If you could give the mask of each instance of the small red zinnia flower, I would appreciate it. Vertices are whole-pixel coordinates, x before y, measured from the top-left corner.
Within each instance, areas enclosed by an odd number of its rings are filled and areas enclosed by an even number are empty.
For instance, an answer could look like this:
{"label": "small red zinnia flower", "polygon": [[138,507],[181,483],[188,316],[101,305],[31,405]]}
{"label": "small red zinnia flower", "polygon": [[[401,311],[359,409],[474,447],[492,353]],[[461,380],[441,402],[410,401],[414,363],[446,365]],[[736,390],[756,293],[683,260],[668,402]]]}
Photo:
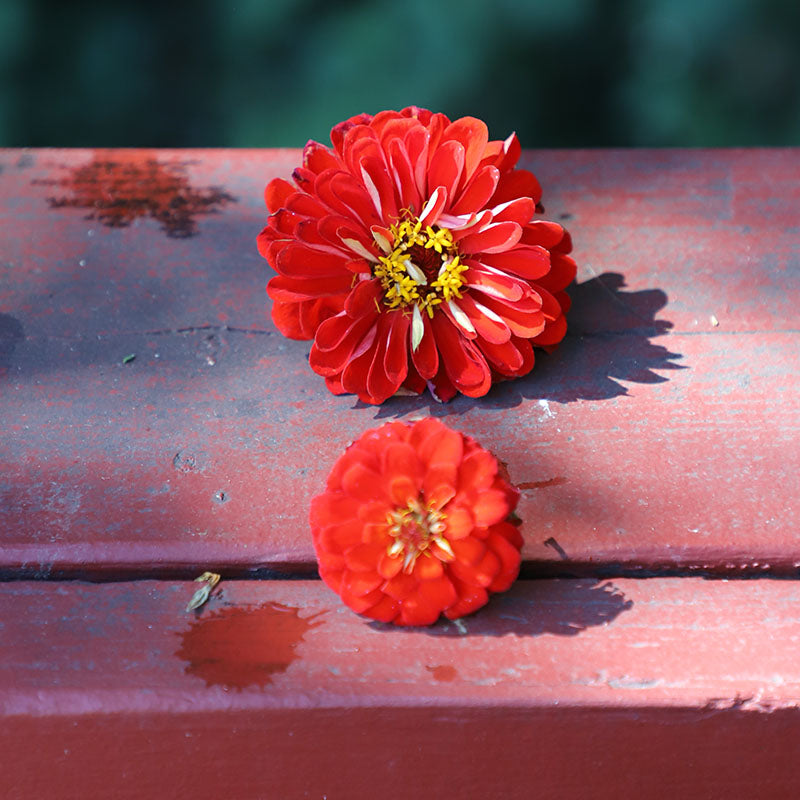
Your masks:
{"label": "small red zinnia flower", "polygon": [[514,168],[522,150],[515,133],[504,141],[489,141],[486,123],[468,116],[451,122],[446,116],[410,106],[402,111],[356,116],[332,128],[332,149],[311,140],[304,149],[303,166],[293,171],[294,184],[282,179],[271,180],[264,193],[270,217],[258,240],[259,249],[278,273],[268,284],[273,319],[284,336],[297,339],[314,339],[309,362],[334,393],[356,393],[363,402],[380,403],[401,389],[419,394],[428,386],[436,398],[445,402],[459,392],[475,398],[487,394],[493,379],[526,375],[534,365],[533,345],[551,349],[564,337],[569,299],[564,289],[576,275],[569,236],[558,223],[534,219],[542,190],[532,172]]}
{"label": "small red zinnia flower", "polygon": [[519,573],[522,538],[517,528],[506,520],[518,502],[519,492],[501,475],[497,460],[471,438],[452,430],[432,417],[410,425],[394,422],[364,433],[337,461],[328,477],[326,491],[312,500],[310,519],[321,579],[340,596],[350,608],[373,619],[404,625],[426,625],[434,623],[442,613],[451,620],[475,611],[487,602],[489,593],[507,591]]}

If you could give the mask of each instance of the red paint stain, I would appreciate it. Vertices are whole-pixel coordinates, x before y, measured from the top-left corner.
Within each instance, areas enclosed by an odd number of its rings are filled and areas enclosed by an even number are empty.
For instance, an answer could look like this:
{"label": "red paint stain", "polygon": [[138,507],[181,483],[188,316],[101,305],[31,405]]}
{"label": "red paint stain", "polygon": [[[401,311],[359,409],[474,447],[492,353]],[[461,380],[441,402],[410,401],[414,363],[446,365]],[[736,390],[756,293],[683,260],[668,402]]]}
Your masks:
{"label": "red paint stain", "polygon": [[304,618],[299,616],[298,609],[274,603],[256,607],[225,608],[198,618],[182,636],[182,643],[176,655],[186,662],[185,672],[203,679],[208,686],[222,686],[239,690],[254,686],[263,687],[272,683],[274,676],[285,672],[298,657],[296,650],[307,632],[321,623],[315,619],[319,614]]}
{"label": "red paint stain", "polygon": [[536,489],[562,485],[566,483],[568,479],[563,476],[557,476],[547,480],[531,482],[524,482],[516,485],[518,488],[523,490],[528,489]]}
{"label": "red paint stain", "polygon": [[456,668],[451,665],[437,665],[435,666],[426,666],[427,670],[432,673],[434,680],[442,682],[452,682],[458,675]]}
{"label": "red paint stain", "polygon": [[129,151],[95,157],[89,164],[72,169],[67,177],[57,180],[36,181],[68,190],[68,194],[46,198],[51,208],[68,208],[89,209],[86,219],[94,219],[109,228],[125,228],[138,218],[151,218],[158,222],[168,236],[179,238],[191,237],[197,233],[195,219],[198,215],[214,213],[225,204],[236,201],[233,196],[217,187],[193,188],[185,175],[187,162],[166,162],[157,160],[147,153]]}

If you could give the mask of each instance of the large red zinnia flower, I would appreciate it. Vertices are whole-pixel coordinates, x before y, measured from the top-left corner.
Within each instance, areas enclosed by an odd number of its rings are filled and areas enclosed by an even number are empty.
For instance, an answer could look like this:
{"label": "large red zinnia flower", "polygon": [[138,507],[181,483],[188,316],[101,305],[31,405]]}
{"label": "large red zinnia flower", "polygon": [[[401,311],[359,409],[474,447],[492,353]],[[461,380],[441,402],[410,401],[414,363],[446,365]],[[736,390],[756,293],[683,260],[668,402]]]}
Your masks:
{"label": "large red zinnia flower", "polygon": [[522,538],[516,527],[506,520],[518,502],[518,492],[500,474],[497,460],[470,438],[452,430],[434,418],[428,418],[413,424],[389,423],[363,434],[337,461],[328,477],[326,491],[312,500],[310,518],[320,577],[355,611],[377,620],[404,625],[429,625],[443,614],[451,620],[472,612],[486,604],[490,592],[506,591],[518,576]]}
{"label": "large red zinnia flower", "polygon": [[413,107],[354,117],[336,126],[331,133],[332,149],[311,140],[304,149],[303,166],[293,171],[294,184],[278,178],[268,184],[265,195],[270,217],[258,240],[260,251],[279,274],[269,282],[273,320],[284,335],[298,339],[314,339],[309,362],[334,393],[355,393],[365,402],[380,403],[401,389],[421,394],[427,384],[437,400],[449,400],[457,391],[472,397],[484,396],[495,378],[525,376],[534,365],[533,345],[551,348],[564,337],[569,299],[564,290],[576,275],[569,236],[559,224],[533,218],[542,192],[534,174],[514,167],[521,153],[516,134],[503,141],[489,141],[486,124],[470,116],[451,122],[446,116]]}

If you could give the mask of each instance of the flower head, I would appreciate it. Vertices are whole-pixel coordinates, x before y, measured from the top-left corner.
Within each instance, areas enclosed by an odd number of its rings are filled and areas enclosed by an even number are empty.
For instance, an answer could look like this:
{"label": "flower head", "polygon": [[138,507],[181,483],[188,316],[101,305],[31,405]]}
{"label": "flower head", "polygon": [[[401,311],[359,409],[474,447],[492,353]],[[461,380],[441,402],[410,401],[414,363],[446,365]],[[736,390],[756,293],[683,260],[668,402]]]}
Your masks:
{"label": "flower head", "polygon": [[569,299],[564,289],[576,275],[569,235],[556,223],[534,218],[542,191],[532,172],[514,168],[522,150],[514,133],[504,141],[489,141],[486,124],[470,116],[451,122],[446,116],[413,107],[354,117],[333,128],[330,148],[312,141],[305,146],[302,166],[294,170],[293,183],[277,178],[266,187],[266,202],[271,215],[259,238],[259,249],[278,273],[266,287],[273,301],[272,316],[278,328],[289,338],[314,339],[309,362],[334,393],[352,392],[367,403],[380,403],[401,389],[421,394],[427,385],[438,400],[448,400],[458,392],[475,398],[486,394],[494,379],[524,376],[534,365],[533,345],[552,349],[565,335]]}
{"label": "flower head", "polygon": [[519,494],[501,474],[497,460],[472,439],[450,429],[432,417],[410,425],[394,422],[364,433],[336,462],[327,480],[326,491],[312,500],[310,519],[321,579],[353,610],[377,620],[404,625],[429,625],[442,614],[452,620],[476,610],[487,602],[489,593],[507,590],[518,575],[522,538],[516,527],[506,520],[517,504]]}

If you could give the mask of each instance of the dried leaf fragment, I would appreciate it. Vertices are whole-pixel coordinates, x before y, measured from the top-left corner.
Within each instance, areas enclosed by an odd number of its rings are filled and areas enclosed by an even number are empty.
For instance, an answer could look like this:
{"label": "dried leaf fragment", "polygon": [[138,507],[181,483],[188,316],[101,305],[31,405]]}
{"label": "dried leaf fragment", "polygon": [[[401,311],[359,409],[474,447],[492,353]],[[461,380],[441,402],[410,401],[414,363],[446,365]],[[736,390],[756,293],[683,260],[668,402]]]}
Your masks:
{"label": "dried leaf fragment", "polygon": [[195,592],[186,608],[187,613],[188,612],[198,609],[208,601],[211,592],[219,582],[221,578],[219,574],[207,571],[196,578],[194,582],[202,582],[204,585]]}

